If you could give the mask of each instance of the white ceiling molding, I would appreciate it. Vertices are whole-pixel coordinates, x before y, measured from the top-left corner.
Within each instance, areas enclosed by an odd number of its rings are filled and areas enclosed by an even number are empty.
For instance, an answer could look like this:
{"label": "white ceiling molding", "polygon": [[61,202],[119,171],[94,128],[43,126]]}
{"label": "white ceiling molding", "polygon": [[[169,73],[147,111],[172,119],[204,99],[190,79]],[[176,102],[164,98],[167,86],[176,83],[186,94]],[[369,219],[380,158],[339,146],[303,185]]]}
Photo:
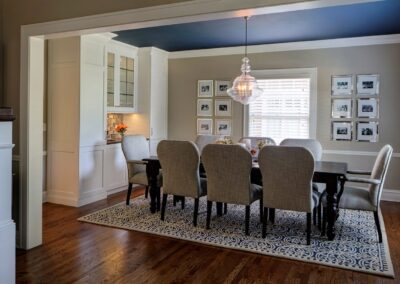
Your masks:
{"label": "white ceiling molding", "polygon": [[[395,44],[400,43],[400,34],[394,34],[392,35],[385,35],[375,36],[359,37],[335,39],[308,41],[272,44],[254,45],[248,46],[248,53],[253,53],[280,52],[285,51],[308,50],[316,49],[337,48],[344,47],[363,46],[376,45]],[[237,47],[229,47],[206,49],[171,52],[170,51],[169,58],[174,59],[198,57],[220,56],[229,55],[244,54],[244,46],[239,46]]]}

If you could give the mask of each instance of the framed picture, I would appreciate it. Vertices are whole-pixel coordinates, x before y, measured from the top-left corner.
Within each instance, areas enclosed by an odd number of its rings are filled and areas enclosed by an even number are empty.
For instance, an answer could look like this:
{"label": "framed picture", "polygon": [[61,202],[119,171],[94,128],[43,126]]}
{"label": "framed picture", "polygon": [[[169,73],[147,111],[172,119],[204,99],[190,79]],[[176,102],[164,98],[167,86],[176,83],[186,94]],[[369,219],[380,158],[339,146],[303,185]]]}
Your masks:
{"label": "framed picture", "polygon": [[197,134],[202,135],[212,135],[212,128],[213,120],[211,119],[206,119],[200,118],[198,119],[197,120]]}
{"label": "framed picture", "polygon": [[225,99],[227,100],[215,100],[215,116],[231,116],[232,112],[231,107],[231,100],[229,99]]}
{"label": "framed picture", "polygon": [[357,75],[357,94],[360,95],[375,95],[379,94],[379,75],[375,74],[376,75]]}
{"label": "framed picture", "polygon": [[351,118],[352,116],[352,100],[350,99],[333,99],[332,102],[332,118]]}
{"label": "framed picture", "polygon": [[212,116],[213,110],[213,100],[211,99],[198,99],[197,102],[197,116]]}
{"label": "framed picture", "polygon": [[332,122],[332,140],[339,141],[351,141],[352,139],[352,123],[350,122]]}
{"label": "framed picture", "polygon": [[231,86],[231,82],[229,81],[216,81],[215,86],[215,96],[228,96],[227,91]]}
{"label": "framed picture", "polygon": [[353,90],[353,76],[351,75],[341,75],[339,76],[332,76],[331,81],[331,85],[332,95],[335,96],[347,95],[351,95]]}
{"label": "framed picture", "polygon": [[230,136],[231,134],[231,120],[229,119],[216,119],[215,124],[215,134],[217,135],[221,135]]}
{"label": "framed picture", "polygon": [[212,97],[213,95],[213,80],[198,80],[198,97]]}
{"label": "framed picture", "polygon": [[377,118],[378,116],[378,100],[374,98],[366,98],[364,99],[358,99],[357,104],[357,117],[362,118]]}
{"label": "framed picture", "polygon": [[377,142],[378,140],[378,123],[376,122],[358,122],[357,125],[357,141],[373,142]]}

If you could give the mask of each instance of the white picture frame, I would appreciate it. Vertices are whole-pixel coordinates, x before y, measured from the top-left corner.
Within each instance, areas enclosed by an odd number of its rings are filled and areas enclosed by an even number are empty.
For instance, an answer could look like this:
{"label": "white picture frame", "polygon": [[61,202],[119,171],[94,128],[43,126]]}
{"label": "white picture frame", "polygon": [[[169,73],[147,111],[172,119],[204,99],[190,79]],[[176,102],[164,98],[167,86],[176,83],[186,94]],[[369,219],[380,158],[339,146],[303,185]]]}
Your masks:
{"label": "white picture frame", "polygon": [[331,113],[332,118],[351,118],[352,116],[352,99],[332,99],[332,115]]}
{"label": "white picture frame", "polygon": [[231,81],[223,81],[217,80],[215,83],[215,96],[228,96],[227,89],[228,91],[229,87],[230,89],[232,84]]}
{"label": "white picture frame", "polygon": [[213,80],[198,80],[198,97],[213,97],[213,90],[214,92],[213,85]]}
{"label": "white picture frame", "polygon": [[360,118],[378,118],[379,112],[379,107],[378,100],[375,98],[362,98],[357,100],[357,117]]}
{"label": "white picture frame", "polygon": [[227,116],[231,116],[232,114],[232,100],[230,99],[216,99],[215,102],[215,116],[225,117]]}
{"label": "white picture frame", "polygon": [[213,100],[211,99],[198,99],[197,102],[197,116],[212,116],[213,112]]}
{"label": "white picture frame", "polygon": [[352,139],[352,122],[348,121],[335,121],[333,122],[332,123],[332,135],[331,137],[333,141],[351,141]]}
{"label": "white picture frame", "polygon": [[231,136],[232,127],[232,123],[231,119],[216,119],[215,122],[215,133],[216,135]]}
{"label": "white picture frame", "polygon": [[198,118],[197,121],[197,134],[200,135],[212,135],[213,127],[213,119],[203,118]]}
{"label": "white picture frame", "polygon": [[356,140],[362,142],[370,142],[375,143],[373,142],[378,142],[378,137],[379,131],[378,126],[378,122],[357,122],[357,135]]}
{"label": "white picture frame", "polygon": [[351,75],[336,75],[331,77],[331,95],[334,96],[351,96],[353,91],[353,76]]}
{"label": "white picture frame", "polygon": [[373,95],[375,96],[379,94],[380,76],[377,74],[373,74],[369,75],[357,75],[357,95]]}

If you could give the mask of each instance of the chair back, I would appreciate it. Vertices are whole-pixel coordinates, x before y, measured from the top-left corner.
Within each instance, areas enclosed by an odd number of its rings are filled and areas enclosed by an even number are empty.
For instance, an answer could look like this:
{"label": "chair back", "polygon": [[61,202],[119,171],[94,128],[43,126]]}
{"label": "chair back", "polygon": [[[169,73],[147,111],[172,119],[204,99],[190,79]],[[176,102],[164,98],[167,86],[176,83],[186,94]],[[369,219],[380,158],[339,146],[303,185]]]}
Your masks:
{"label": "chair back", "polygon": [[189,141],[183,141],[163,140],[158,145],[157,150],[157,154],[161,165],[163,178],[163,192],[169,194],[198,198],[201,191],[201,186],[199,172],[200,157],[199,152],[195,144]]}
{"label": "chair back", "polygon": [[203,149],[206,145],[215,143],[216,141],[222,137],[223,136],[217,135],[198,135],[194,143],[195,143],[199,150],[200,154],[202,153]]}
{"label": "chair back", "polygon": [[320,161],[322,157],[322,146],[320,142],[318,140],[314,139],[300,139],[288,138],[283,140],[280,144],[282,146],[290,146],[303,147],[307,149],[311,152],[313,156],[315,161]]}
{"label": "chair back", "polygon": [[[149,158],[150,156],[149,148],[149,144],[145,137],[141,135],[127,135],[123,137],[121,147],[122,145],[122,150],[126,160],[129,161],[140,161],[145,158]],[[137,173],[146,171],[146,165],[135,165],[128,163],[128,172],[130,177]]]}
{"label": "chair back", "polygon": [[123,137],[122,142],[122,149],[125,157],[127,161],[131,160],[135,160],[139,161],[145,158],[149,158],[150,155],[149,150],[149,144],[145,137],[141,135],[127,135]]}
{"label": "chair back", "polygon": [[371,178],[376,179],[381,181],[379,185],[370,185],[369,188],[370,199],[371,203],[375,206],[379,205],[384,184],[386,175],[393,151],[393,148],[389,145],[385,145],[379,152],[374,165],[373,169],[371,173]]}
{"label": "chair back", "polygon": [[239,143],[243,143],[245,140],[246,139],[250,140],[251,146],[253,148],[257,148],[257,143],[260,141],[264,141],[265,144],[270,145],[276,145],[276,143],[272,138],[268,137],[242,137],[239,141]]}
{"label": "chair back", "polygon": [[202,155],[202,160],[207,176],[207,197],[209,201],[212,201],[247,205],[251,203],[250,188],[251,184],[250,177],[252,166],[252,158],[250,153],[243,147],[239,145],[210,144],[204,147]]}
{"label": "chair back", "polygon": [[314,169],[314,159],[310,151],[303,147],[281,146],[270,146],[261,148],[258,160],[263,182],[263,197],[264,207],[274,208],[286,210],[290,210],[311,213],[313,208],[312,193],[312,181]]}

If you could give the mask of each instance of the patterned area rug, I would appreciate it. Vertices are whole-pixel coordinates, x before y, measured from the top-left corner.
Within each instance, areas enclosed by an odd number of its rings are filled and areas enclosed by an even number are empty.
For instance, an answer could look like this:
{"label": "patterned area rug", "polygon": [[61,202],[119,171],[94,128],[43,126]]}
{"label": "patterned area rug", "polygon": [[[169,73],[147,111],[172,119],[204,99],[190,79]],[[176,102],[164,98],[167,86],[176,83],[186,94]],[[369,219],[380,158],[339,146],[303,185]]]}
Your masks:
{"label": "patterned area rug", "polygon": [[318,229],[313,226],[311,245],[307,247],[305,230],[306,224],[306,217],[305,213],[277,210],[274,225],[268,223],[266,240],[261,238],[261,225],[259,221],[259,214],[258,201],[251,206],[250,236],[244,236],[244,206],[228,205],[228,214],[220,217],[216,216],[215,205],[213,211],[210,230],[205,230],[206,216],[206,198],[201,198],[200,203],[200,211],[197,228],[192,226],[193,210],[193,199],[187,197],[185,210],[181,210],[180,202],[175,208],[172,204],[172,198],[168,199],[165,222],[160,220],[160,214],[149,214],[149,201],[142,197],[131,200],[131,205],[127,206],[123,203],[87,215],[78,219],[80,221],[154,234],[210,245],[291,259],[385,276],[394,277],[393,268],[387,243],[387,239],[382,217],[381,218],[383,243],[379,244],[372,213],[349,210],[341,210],[339,218],[336,223],[337,234],[335,241],[328,241],[325,237],[321,237]]}

